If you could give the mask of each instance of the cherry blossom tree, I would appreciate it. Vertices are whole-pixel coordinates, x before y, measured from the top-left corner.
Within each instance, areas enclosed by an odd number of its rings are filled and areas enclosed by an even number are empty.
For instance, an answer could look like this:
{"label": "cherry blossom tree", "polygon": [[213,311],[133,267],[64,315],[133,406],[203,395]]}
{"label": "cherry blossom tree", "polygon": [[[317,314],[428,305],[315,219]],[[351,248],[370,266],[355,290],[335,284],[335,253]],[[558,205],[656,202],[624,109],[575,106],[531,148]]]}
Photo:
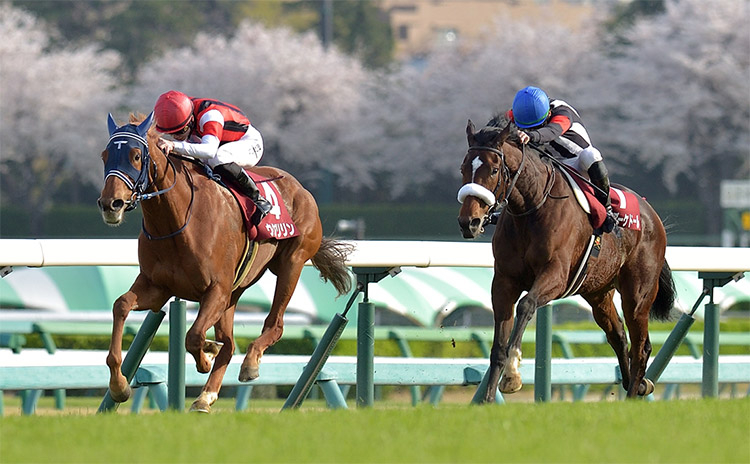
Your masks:
{"label": "cherry blossom tree", "polygon": [[159,94],[170,89],[177,89],[190,95],[214,98],[229,102],[241,108],[263,135],[265,151],[261,164],[269,164],[286,168],[307,184],[316,184],[322,168],[335,173],[340,177],[355,176],[366,167],[365,160],[344,151],[341,141],[348,137],[345,132],[358,118],[361,106],[366,105],[365,91],[370,75],[359,62],[333,48],[325,50],[316,36],[310,33],[299,35],[287,29],[271,29],[249,22],[243,22],[231,37],[199,34],[192,46],[167,53],[144,66],[128,104],[134,111],[150,111]]}
{"label": "cherry blossom tree", "polygon": [[569,82],[583,77],[581,71],[594,44],[594,29],[572,30],[555,22],[553,18],[536,18],[526,21],[512,20],[508,17],[499,17],[480,39],[435,50],[428,58],[421,69],[405,66],[380,79],[374,104],[364,116],[360,127],[370,130],[370,140],[365,145],[372,148],[390,183],[393,197],[416,197],[446,200],[455,197],[459,182],[458,167],[466,150],[465,126],[469,118],[480,127],[495,114],[508,109],[517,90],[527,85],[540,86],[556,97],[570,97]]}
{"label": "cherry blossom tree", "polygon": [[119,62],[117,53],[100,51],[94,44],[78,48],[49,49],[49,31],[35,17],[6,3],[0,3],[0,139],[1,143],[0,170],[3,178],[0,186],[3,204],[22,205],[29,213],[33,232],[38,231],[40,215],[52,206],[63,184],[72,179],[83,184],[96,185],[102,178],[101,163],[98,158],[107,140],[106,123],[101,108],[116,107],[120,104],[120,95],[112,74]]}
{"label": "cherry blossom tree", "polygon": [[601,56],[601,65],[592,76],[592,83],[588,92],[581,91],[588,109],[598,117],[592,119],[592,129],[600,135],[597,139],[606,151],[615,152],[630,160],[632,172],[656,170],[670,191],[676,192],[680,179],[695,186],[687,195],[697,195],[703,205],[711,232],[717,233],[721,224],[719,216],[719,183],[722,179],[747,178],[750,174],[750,31],[750,2],[743,0],[720,0],[708,2],[697,0],[668,0],[664,14],[639,19],[625,35],[627,44]]}

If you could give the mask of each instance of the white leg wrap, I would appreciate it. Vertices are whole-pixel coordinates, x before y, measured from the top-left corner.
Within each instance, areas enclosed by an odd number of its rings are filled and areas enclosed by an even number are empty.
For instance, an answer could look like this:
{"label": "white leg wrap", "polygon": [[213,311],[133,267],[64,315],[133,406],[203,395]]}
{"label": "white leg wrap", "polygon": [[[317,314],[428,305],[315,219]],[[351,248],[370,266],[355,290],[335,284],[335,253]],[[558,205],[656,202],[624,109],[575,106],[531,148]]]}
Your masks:
{"label": "white leg wrap", "polygon": [[203,392],[199,395],[198,400],[201,400],[210,406],[214,404],[218,398],[218,393],[212,392]]}
{"label": "white leg wrap", "polygon": [[519,369],[522,358],[522,354],[520,349],[512,348],[509,351],[508,361],[506,366],[506,370],[510,375],[515,376],[520,376],[520,372]]}

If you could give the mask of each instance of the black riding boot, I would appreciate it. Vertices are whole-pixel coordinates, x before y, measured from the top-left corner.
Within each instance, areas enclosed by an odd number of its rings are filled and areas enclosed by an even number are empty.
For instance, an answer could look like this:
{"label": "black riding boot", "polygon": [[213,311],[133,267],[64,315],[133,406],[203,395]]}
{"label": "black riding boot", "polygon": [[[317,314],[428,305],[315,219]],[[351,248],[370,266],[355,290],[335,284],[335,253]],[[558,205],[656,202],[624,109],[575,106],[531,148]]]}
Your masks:
{"label": "black riding boot", "polygon": [[260,215],[258,222],[270,212],[272,208],[272,204],[263,197],[254,181],[241,166],[233,162],[215,166],[214,171],[222,176],[227,175],[234,179],[244,192],[254,203],[257,207]]}
{"label": "black riding boot", "polygon": [[604,206],[606,210],[606,217],[601,229],[606,233],[611,232],[617,223],[617,219],[612,210],[610,195],[610,184],[606,167],[602,161],[597,161],[589,168],[588,173],[591,181],[597,188],[594,193],[596,197]]}

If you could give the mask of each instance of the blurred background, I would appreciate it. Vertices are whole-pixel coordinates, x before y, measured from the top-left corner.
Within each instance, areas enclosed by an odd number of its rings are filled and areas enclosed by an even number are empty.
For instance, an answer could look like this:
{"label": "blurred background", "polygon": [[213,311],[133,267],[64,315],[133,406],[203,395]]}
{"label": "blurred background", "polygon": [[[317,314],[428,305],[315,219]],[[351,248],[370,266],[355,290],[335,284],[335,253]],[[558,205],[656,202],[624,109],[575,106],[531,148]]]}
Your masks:
{"label": "blurred background", "polygon": [[650,201],[668,226],[670,245],[750,245],[750,10],[748,0],[649,0],[645,1],[533,0],[393,0],[253,1],[201,0],[37,1],[0,1],[0,236],[4,238],[135,238],[140,230],[140,212],[131,212],[124,226],[109,229],[102,223],[96,204],[104,173],[99,157],[107,142],[106,116],[110,112],[122,124],[131,112],[150,113],[157,96],[170,89],[231,102],[243,109],[265,138],[265,154],[261,162],[288,170],[313,192],[319,204],[326,234],[349,238],[461,240],[456,221],[460,165],[466,150],[465,128],[468,118],[479,126],[509,107],[518,88],[536,84],[579,109],[595,145],[602,151],[613,182],[629,185]]}

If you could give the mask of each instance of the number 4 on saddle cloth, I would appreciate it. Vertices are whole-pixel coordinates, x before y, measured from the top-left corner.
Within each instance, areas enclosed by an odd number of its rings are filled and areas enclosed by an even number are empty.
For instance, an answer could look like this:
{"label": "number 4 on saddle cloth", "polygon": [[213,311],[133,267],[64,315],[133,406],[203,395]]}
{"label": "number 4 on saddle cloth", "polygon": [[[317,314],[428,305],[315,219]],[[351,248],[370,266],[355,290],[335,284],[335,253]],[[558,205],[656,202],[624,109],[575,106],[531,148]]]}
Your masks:
{"label": "number 4 on saddle cloth", "polygon": [[[579,204],[588,213],[591,224],[594,229],[600,228],[603,224],[606,217],[606,212],[605,208],[600,201],[595,198],[593,186],[579,177],[579,175],[571,175],[568,171],[569,167],[562,165],[562,171],[574,192]],[[637,196],[629,191],[625,191],[615,187],[611,187],[609,192],[611,200],[612,211],[617,215],[617,224],[619,227],[636,230],[641,230],[640,211],[639,202]]]}
{"label": "number 4 on saddle cloth", "polygon": [[255,182],[262,196],[273,205],[271,210],[256,227],[253,215],[256,211],[256,207],[252,200],[243,194],[232,181],[224,182],[239,204],[248,233],[248,239],[252,241],[261,241],[273,238],[279,240],[287,239],[300,235],[283,201],[282,196],[272,179],[268,179],[247,170],[246,171]]}

